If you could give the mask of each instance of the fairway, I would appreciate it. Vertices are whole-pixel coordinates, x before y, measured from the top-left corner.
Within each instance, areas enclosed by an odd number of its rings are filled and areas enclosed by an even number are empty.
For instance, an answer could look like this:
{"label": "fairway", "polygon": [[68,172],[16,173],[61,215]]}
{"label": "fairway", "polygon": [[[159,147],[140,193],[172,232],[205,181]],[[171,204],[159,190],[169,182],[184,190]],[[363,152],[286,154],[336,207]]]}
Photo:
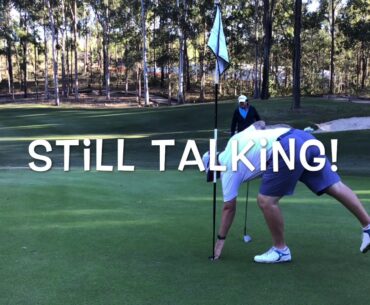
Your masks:
{"label": "fairway", "polygon": [[[254,240],[248,244],[242,242],[246,186],[242,188],[235,222],[227,239],[222,259],[214,264],[206,259],[212,253],[212,185],[205,183],[205,175],[192,167],[180,173],[177,167],[187,139],[195,139],[201,152],[207,149],[209,139],[212,135],[211,105],[188,105],[177,107],[152,109],[97,109],[79,110],[67,107],[61,108],[26,106],[22,108],[7,106],[0,107],[0,271],[3,279],[0,284],[0,305],[59,305],[72,304],[81,305],[202,304],[222,305],[339,304],[365,304],[369,299],[370,255],[360,254],[360,227],[354,218],[339,204],[328,196],[317,197],[301,184],[297,187],[295,196],[283,198],[281,205],[286,222],[286,237],[293,255],[293,262],[285,265],[260,265],[253,262],[253,256],[266,250],[272,244],[263,216],[256,203],[259,180],[251,182],[248,227],[248,232]],[[369,131],[323,134],[319,137],[327,145],[331,138],[339,138],[338,167],[344,181],[350,185],[369,211],[370,207],[369,167],[370,157]],[[71,138],[82,139],[105,138],[104,163],[114,165],[116,161],[116,138],[127,138],[127,163],[136,165],[135,173],[83,171],[82,147],[72,152],[72,170],[64,173],[62,149],[54,147],[55,139]],[[277,99],[269,102],[254,104],[268,123],[288,123],[298,128],[338,118],[338,110],[342,104],[318,99],[304,99],[304,107],[301,113],[288,112],[290,101]],[[54,148],[52,154],[54,168],[46,173],[35,173],[28,169],[28,146],[33,139],[49,139]],[[168,150],[167,169],[165,173],[158,170],[158,148],[150,147],[151,139],[176,139],[176,146]],[[225,144],[234,103],[224,101],[220,106],[221,146]],[[340,117],[360,116],[369,113],[370,106],[350,104],[345,108],[341,108]],[[221,185],[219,183],[217,219],[219,221],[222,205]]]}

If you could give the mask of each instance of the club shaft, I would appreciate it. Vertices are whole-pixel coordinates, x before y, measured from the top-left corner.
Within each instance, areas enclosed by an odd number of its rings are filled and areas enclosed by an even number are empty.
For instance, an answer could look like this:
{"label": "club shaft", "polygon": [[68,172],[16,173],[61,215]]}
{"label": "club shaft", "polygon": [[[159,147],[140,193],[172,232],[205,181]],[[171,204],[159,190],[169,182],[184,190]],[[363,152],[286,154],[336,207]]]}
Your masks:
{"label": "club shaft", "polygon": [[247,221],[248,209],[249,193],[249,180],[247,183],[246,203],[245,206],[245,213],[244,230],[244,237],[247,233]]}

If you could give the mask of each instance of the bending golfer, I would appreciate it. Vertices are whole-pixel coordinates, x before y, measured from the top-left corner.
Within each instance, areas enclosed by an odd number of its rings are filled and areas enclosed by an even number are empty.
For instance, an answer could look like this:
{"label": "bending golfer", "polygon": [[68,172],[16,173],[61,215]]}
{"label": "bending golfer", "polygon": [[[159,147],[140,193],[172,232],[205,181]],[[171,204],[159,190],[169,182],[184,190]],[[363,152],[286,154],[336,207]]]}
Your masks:
{"label": "bending golfer", "polygon": [[[221,173],[221,177],[224,201],[221,223],[218,233],[218,237],[215,247],[215,259],[220,258],[224,245],[225,239],[233,221],[236,209],[236,200],[239,188],[242,183],[262,175],[262,180],[257,200],[271,234],[273,246],[266,252],[253,258],[256,263],[278,263],[291,261],[292,256],[284,237],[284,221],[279,205],[279,200],[286,195],[292,195],[298,181],[303,182],[310,190],[318,195],[327,194],[338,200],[358,219],[363,229],[362,243],[359,250],[364,253],[370,249],[370,217],[357,197],[351,189],[342,183],[338,174],[332,171],[330,163],[326,158],[325,166],[320,171],[309,171],[305,169],[299,157],[302,145],[307,141],[315,138],[310,134],[300,130],[284,127],[265,129],[264,122],[259,121],[242,132],[237,134],[230,139],[225,150],[218,157],[220,165],[225,165],[227,170]],[[272,147],[274,142],[279,141],[286,154],[289,156],[289,139],[295,139],[295,168],[291,171],[281,157],[278,158],[279,172],[273,172]],[[238,154],[252,141],[256,144],[246,152],[245,156],[255,168],[253,172],[242,162],[238,162],[237,171],[232,171],[232,140],[238,141]],[[309,146],[306,153],[306,158],[309,165],[313,166],[318,165],[312,160],[320,155],[319,149],[315,146]],[[261,172],[261,149],[266,149],[266,170]],[[204,165],[209,165],[209,156],[206,152],[203,158]]]}

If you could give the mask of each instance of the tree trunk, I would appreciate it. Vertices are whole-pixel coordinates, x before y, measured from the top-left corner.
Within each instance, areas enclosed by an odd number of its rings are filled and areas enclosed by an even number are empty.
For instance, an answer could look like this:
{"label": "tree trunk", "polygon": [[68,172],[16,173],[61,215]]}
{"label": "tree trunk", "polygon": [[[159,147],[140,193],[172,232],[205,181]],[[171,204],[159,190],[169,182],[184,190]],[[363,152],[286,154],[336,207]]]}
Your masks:
{"label": "tree trunk", "polygon": [[14,80],[13,73],[12,54],[12,42],[10,38],[11,37],[7,37],[7,45],[6,49],[7,59],[8,76],[9,90],[9,94],[11,94],[13,102],[14,100]]}
{"label": "tree trunk", "polygon": [[361,88],[362,90],[365,89],[365,82],[367,75],[367,58],[365,54],[366,52],[366,48],[364,42],[362,42],[361,44],[361,48],[362,66],[362,73],[361,84]]}
{"label": "tree trunk", "polygon": [[201,77],[200,96],[200,101],[203,102],[205,101],[205,83],[206,79],[205,68],[205,58],[207,49],[206,42],[206,34],[207,36],[206,27],[206,22],[204,25],[203,42],[203,48],[202,53],[200,56],[200,73]]}
{"label": "tree trunk", "polygon": [[[65,78],[66,86],[66,94],[67,98],[69,96],[71,92],[70,87],[70,72],[69,55],[69,48],[67,44],[66,45],[66,52],[65,50],[66,56],[66,74]],[[66,42],[68,37],[66,34]]]}
{"label": "tree trunk", "polygon": [[171,74],[169,71],[168,78],[168,105],[170,106],[172,102],[172,83]]}
{"label": "tree trunk", "polygon": [[105,10],[105,15],[102,19],[103,35],[103,54],[104,74],[104,82],[106,93],[106,97],[109,101],[110,99],[110,81],[109,60],[109,26],[108,24],[109,20],[109,16],[108,7],[106,7]]}
{"label": "tree trunk", "polygon": [[156,39],[156,16],[157,18],[156,13],[154,9],[153,24],[153,35],[152,42],[153,56],[154,72],[153,76],[156,84],[157,78],[157,70],[156,53],[156,47],[155,43]]}
{"label": "tree trunk", "polygon": [[37,75],[37,65],[38,53],[37,46],[35,43],[34,48],[34,77],[36,93],[36,98],[38,101],[39,97],[39,91]]}
{"label": "tree trunk", "polygon": [[[103,70],[104,70],[104,66],[105,68],[104,62],[102,65],[102,61],[104,61],[104,54],[102,57],[102,49],[101,51],[99,46],[98,51],[98,61],[99,79],[99,94],[101,97],[102,93],[102,87],[104,86],[105,82],[105,75],[104,71],[103,72],[104,74],[102,75],[101,71],[103,66]],[[103,54],[104,52],[104,47],[103,49]]]}
{"label": "tree trunk", "polygon": [[291,108],[296,109],[300,108],[300,80],[301,58],[301,42],[300,38],[302,21],[301,23],[302,15],[302,0],[295,0],[294,19],[295,19],[294,30],[294,45],[293,68],[293,104]]}
{"label": "tree trunk", "polygon": [[255,0],[255,4],[254,21],[254,25],[255,51],[255,61],[254,80],[254,98],[256,99],[260,98],[259,82],[258,71],[259,51],[258,32],[258,6],[259,0]]}
{"label": "tree trunk", "polygon": [[65,8],[65,5],[64,0],[61,0],[62,21],[62,26],[60,27],[62,36],[62,51],[61,55],[62,75],[62,95],[67,98],[67,88],[66,71],[65,66],[66,64],[65,59],[65,55],[66,49],[65,51],[66,39],[66,32],[65,34],[66,28]]}
{"label": "tree trunk", "polygon": [[185,38],[185,58],[186,76],[186,91],[190,91],[191,90],[191,86],[190,69],[190,65],[188,53],[187,41]]}
{"label": "tree trunk", "polygon": [[44,42],[45,54],[45,58],[44,77],[44,91],[45,99],[47,100],[50,98],[48,84],[48,51],[47,40],[46,27],[45,22],[46,24],[46,18],[45,16],[44,25]]}
{"label": "tree trunk", "polygon": [[164,73],[165,75],[164,66],[162,63],[161,70],[161,75],[160,86],[163,90],[164,86],[164,78],[165,77]]}
{"label": "tree trunk", "polygon": [[52,50],[53,70],[54,77],[55,97],[55,105],[59,107],[60,101],[59,103],[59,98],[58,77],[58,64],[56,54],[56,40],[55,25],[54,20],[53,11],[50,4],[50,0],[46,0],[47,5],[49,12],[50,23],[51,27],[52,41]]}
{"label": "tree trunk", "polygon": [[147,106],[149,105],[149,97],[148,78],[147,57],[147,44],[146,23],[146,18],[147,14],[145,5],[144,1],[146,0],[141,0],[141,20],[142,26],[143,46],[143,51],[142,49],[143,55],[142,53],[143,59],[143,63],[144,69],[143,67],[144,79],[144,105]]}
{"label": "tree trunk", "polygon": [[69,71],[70,69],[69,80],[69,84],[71,95],[74,91],[73,86],[74,88],[73,71],[73,52],[72,37],[70,41],[71,42],[70,47],[70,64]]}
{"label": "tree trunk", "polygon": [[[86,24],[85,41],[84,58],[84,75],[87,75],[87,71],[88,57],[88,37],[87,24]],[[86,10],[84,10],[84,20],[86,17]]]}
{"label": "tree trunk", "polygon": [[129,88],[128,87],[129,83],[128,82],[128,72],[129,72],[127,67],[125,67],[125,93],[127,93]]}
{"label": "tree trunk", "polygon": [[[183,20],[180,13],[178,28],[179,46],[179,55],[178,76],[178,102],[179,104],[183,104],[185,100],[184,95],[184,75],[183,71],[184,63],[184,57],[185,37],[182,28],[182,24],[187,19]],[[180,0],[177,0],[177,6],[179,10],[180,8]]]}
{"label": "tree trunk", "polygon": [[330,61],[330,79],[329,94],[333,94],[334,92],[335,72],[334,62],[335,42],[335,10],[334,1],[336,0],[331,0],[331,26],[330,30],[331,36],[331,42]]}
{"label": "tree trunk", "polygon": [[93,66],[92,60],[93,62],[92,50],[91,43],[89,46],[89,58],[88,56],[89,62],[89,71],[90,75],[89,79],[88,88],[91,88],[91,85],[93,81],[93,75],[92,64]]}
{"label": "tree trunk", "polygon": [[75,100],[78,101],[79,97],[79,91],[78,72],[78,49],[77,30],[78,17],[77,14],[77,0],[74,0],[73,17],[73,25],[74,45],[74,57],[75,69],[74,82],[75,96]]}
{"label": "tree trunk", "polygon": [[22,62],[23,78],[22,82],[24,93],[24,97],[27,98],[28,96],[28,88],[27,79],[28,81],[27,74],[27,62],[28,42],[28,34],[27,17],[25,12],[23,17],[21,12],[20,16],[21,20],[21,26],[23,26],[26,33],[26,37],[21,38],[22,51]]}
{"label": "tree trunk", "polygon": [[269,0],[264,0],[264,14],[263,18],[264,28],[264,39],[263,62],[264,60],[263,69],[263,77],[262,86],[261,99],[268,99],[270,95],[269,92],[269,81],[270,59],[270,53],[272,42],[272,22],[273,22],[272,18],[275,2],[275,0],[271,0],[271,5]]}
{"label": "tree trunk", "polygon": [[141,104],[141,98],[142,94],[141,85],[141,73],[140,69],[141,70],[139,65],[138,65],[136,70],[137,86],[137,101],[140,106]]}

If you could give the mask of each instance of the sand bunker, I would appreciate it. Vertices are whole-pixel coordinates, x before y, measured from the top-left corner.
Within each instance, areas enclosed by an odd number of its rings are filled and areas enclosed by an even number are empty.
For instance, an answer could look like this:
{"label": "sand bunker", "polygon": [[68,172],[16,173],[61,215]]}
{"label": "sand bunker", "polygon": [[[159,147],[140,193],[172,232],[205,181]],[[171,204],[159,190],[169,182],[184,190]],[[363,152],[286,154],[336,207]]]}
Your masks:
{"label": "sand bunker", "polygon": [[329,132],[345,131],[354,130],[359,130],[370,129],[370,117],[351,117],[353,118],[340,119],[327,122],[315,125],[319,128],[314,133]]}

